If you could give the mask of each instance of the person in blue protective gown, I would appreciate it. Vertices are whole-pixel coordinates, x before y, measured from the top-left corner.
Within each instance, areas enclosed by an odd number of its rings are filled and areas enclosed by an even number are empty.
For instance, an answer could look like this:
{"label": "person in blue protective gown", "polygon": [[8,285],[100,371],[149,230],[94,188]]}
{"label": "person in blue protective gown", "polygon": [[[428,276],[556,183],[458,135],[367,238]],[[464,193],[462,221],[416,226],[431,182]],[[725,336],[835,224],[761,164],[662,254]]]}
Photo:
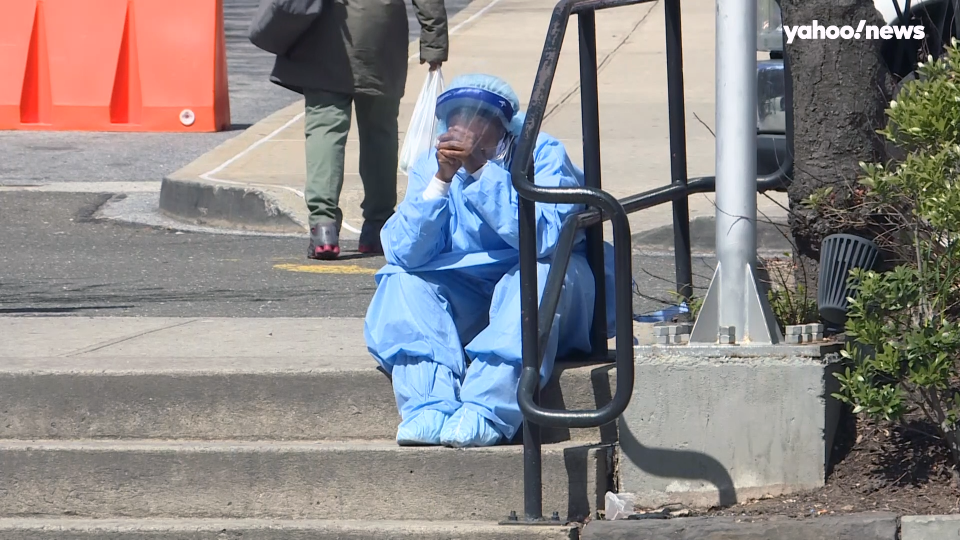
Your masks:
{"label": "person in blue protective gown", "polygon": [[[438,136],[436,148],[422,155],[410,171],[406,197],[382,229],[381,238],[387,265],[376,274],[377,289],[366,314],[364,329],[368,350],[391,378],[401,419],[396,438],[400,445],[488,446],[513,439],[523,421],[516,398],[522,362],[521,349],[518,195],[511,182],[510,162],[523,122],[516,93],[503,81],[493,76],[475,74],[458,77],[437,100]],[[550,378],[556,357],[579,351],[589,352],[595,289],[593,276],[584,255],[585,241],[581,230],[576,251],[570,260],[541,373],[541,385]],[[535,183],[544,186],[582,187],[583,174],[570,159],[560,141],[546,134],[539,134],[534,153]],[[541,296],[564,218],[583,209],[580,205],[536,204],[536,220],[539,288]],[[608,292],[608,338],[614,335],[612,292]],[[611,257],[607,251],[607,281],[611,281]]]}

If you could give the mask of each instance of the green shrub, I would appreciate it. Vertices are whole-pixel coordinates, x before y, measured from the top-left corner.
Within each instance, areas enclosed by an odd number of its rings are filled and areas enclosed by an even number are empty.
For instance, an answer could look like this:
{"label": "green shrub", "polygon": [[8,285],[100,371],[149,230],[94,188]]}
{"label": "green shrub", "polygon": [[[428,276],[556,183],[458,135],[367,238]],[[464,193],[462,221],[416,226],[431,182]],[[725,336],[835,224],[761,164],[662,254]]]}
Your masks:
{"label": "green shrub", "polygon": [[799,325],[818,322],[820,319],[817,301],[808,292],[803,285],[798,285],[796,290],[782,289],[768,291],[768,299],[773,312],[782,332],[786,331],[786,326],[793,325]]}
{"label": "green shrub", "polygon": [[823,213],[857,228],[877,231],[878,242],[892,257],[895,267],[885,271],[856,271],[851,277],[857,293],[850,301],[846,331],[850,339],[843,353],[850,365],[838,377],[842,388],[836,397],[854,406],[854,412],[897,423],[909,412],[919,411],[936,426],[956,465],[960,465],[960,392],[957,388],[960,353],[960,233],[960,50],[955,39],[945,55],[939,60],[920,65],[918,80],[908,82],[887,111],[891,124],[880,132],[905,153],[899,163],[861,165],[865,173],[855,190],[861,204],[857,212],[831,214],[825,206],[830,193],[822,192],[810,202],[820,207]]}
{"label": "green shrub", "polygon": [[764,282],[768,290],[767,297],[774,315],[782,332],[786,331],[786,326],[799,325],[819,322],[820,318],[816,299],[802,283],[807,280],[796,278],[797,269],[802,270],[790,257],[790,253],[785,253],[782,258],[761,259],[767,278]]}

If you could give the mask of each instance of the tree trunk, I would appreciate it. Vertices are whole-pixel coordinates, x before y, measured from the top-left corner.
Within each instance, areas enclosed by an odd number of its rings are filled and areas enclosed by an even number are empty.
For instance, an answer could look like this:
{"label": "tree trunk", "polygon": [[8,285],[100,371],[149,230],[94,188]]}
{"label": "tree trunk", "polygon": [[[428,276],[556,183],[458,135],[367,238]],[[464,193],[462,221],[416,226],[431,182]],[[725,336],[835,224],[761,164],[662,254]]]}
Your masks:
{"label": "tree trunk", "polygon": [[[859,39],[824,39],[814,34],[803,40],[799,35],[784,49],[792,73],[794,124],[794,175],[789,189],[790,225],[796,246],[797,283],[805,283],[811,293],[816,292],[820,245],[824,237],[840,231],[825,220],[818,220],[815,210],[804,207],[803,201],[822,187],[834,186],[835,207],[848,207],[851,203],[852,187],[861,172],[859,162],[875,162],[884,160],[884,141],[876,132],[885,123],[885,113],[894,85],[881,55],[882,39],[867,39],[866,29]],[[782,25],[791,27],[817,24],[822,27],[851,25],[856,28],[860,21],[882,28],[883,22],[872,0],[781,0]]]}

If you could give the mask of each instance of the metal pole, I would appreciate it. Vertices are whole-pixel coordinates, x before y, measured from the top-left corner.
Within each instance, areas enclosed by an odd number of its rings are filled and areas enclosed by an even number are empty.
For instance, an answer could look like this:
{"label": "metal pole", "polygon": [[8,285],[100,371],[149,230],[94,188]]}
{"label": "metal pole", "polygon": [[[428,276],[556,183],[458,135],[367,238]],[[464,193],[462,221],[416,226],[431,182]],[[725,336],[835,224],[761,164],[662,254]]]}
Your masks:
{"label": "metal pole", "polygon": [[[519,244],[521,296],[522,350],[522,368],[531,367],[539,373],[538,288],[536,246],[535,203],[522,197],[519,200]],[[540,427],[526,418],[523,423],[524,493],[524,513],[526,521],[537,521],[542,519],[542,476]],[[537,384],[533,397],[535,403],[539,404],[539,384]],[[532,163],[527,174],[530,181],[534,181]]]}
{"label": "metal pole", "polygon": [[[598,76],[596,41],[595,10],[588,10],[578,13],[579,37],[583,154],[585,181],[587,187],[601,188],[601,175]],[[606,305],[603,234],[603,223],[591,227],[586,231],[587,257],[593,274],[595,285],[595,298],[591,337],[593,357],[606,358],[608,353],[606,331]]]}
{"label": "metal pole", "polygon": [[756,51],[756,16],[757,4],[755,0],[718,0],[716,23],[716,206],[716,248],[722,286],[719,292],[719,327],[736,327],[738,342],[742,340],[746,319],[744,304],[747,292],[745,265],[753,265],[756,260]]}
{"label": "metal pole", "polygon": [[[670,152],[671,156],[671,184],[686,186],[688,179],[685,133],[685,115],[682,58],[681,18],[680,0],[665,0],[667,76],[668,92]],[[689,304],[692,296],[692,268],[690,239],[688,198],[684,197],[673,202],[673,213],[676,278],[677,293]]]}
{"label": "metal pole", "polygon": [[718,266],[690,339],[690,343],[779,343],[783,337],[762,288],[758,286],[756,267],[756,219],[757,215],[756,134],[757,103],[756,58],[757,0],[717,0],[716,23],[716,247]]}

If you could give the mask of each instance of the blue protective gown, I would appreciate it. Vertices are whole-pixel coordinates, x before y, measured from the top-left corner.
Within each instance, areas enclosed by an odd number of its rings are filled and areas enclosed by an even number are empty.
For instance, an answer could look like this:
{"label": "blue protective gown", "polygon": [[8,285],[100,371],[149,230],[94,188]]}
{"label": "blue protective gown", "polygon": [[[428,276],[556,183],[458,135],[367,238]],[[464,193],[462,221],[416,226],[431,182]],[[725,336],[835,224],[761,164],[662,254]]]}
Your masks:
{"label": "blue protective gown", "polygon": [[[452,181],[447,196],[425,201],[422,195],[439,168],[433,151],[426,153],[410,171],[406,196],[380,234],[387,264],[376,276],[378,287],[367,313],[364,329],[369,351],[388,374],[392,375],[398,408],[403,419],[424,411],[436,411],[450,416],[461,407],[471,409],[491,422],[507,441],[513,438],[523,421],[517,402],[517,391],[522,361],[519,262],[518,195],[512,185],[510,173],[499,163],[489,162],[476,179],[461,169]],[[576,250],[570,261],[541,372],[541,385],[549,381],[556,357],[590,349],[590,334],[595,290],[592,274],[584,254],[584,236],[581,230]],[[572,187],[583,186],[583,174],[569,159],[560,141],[541,133],[534,152],[535,180],[538,185]],[[583,206],[536,204],[539,291],[541,296],[564,218]],[[614,336],[612,250],[607,248],[608,338]]]}

